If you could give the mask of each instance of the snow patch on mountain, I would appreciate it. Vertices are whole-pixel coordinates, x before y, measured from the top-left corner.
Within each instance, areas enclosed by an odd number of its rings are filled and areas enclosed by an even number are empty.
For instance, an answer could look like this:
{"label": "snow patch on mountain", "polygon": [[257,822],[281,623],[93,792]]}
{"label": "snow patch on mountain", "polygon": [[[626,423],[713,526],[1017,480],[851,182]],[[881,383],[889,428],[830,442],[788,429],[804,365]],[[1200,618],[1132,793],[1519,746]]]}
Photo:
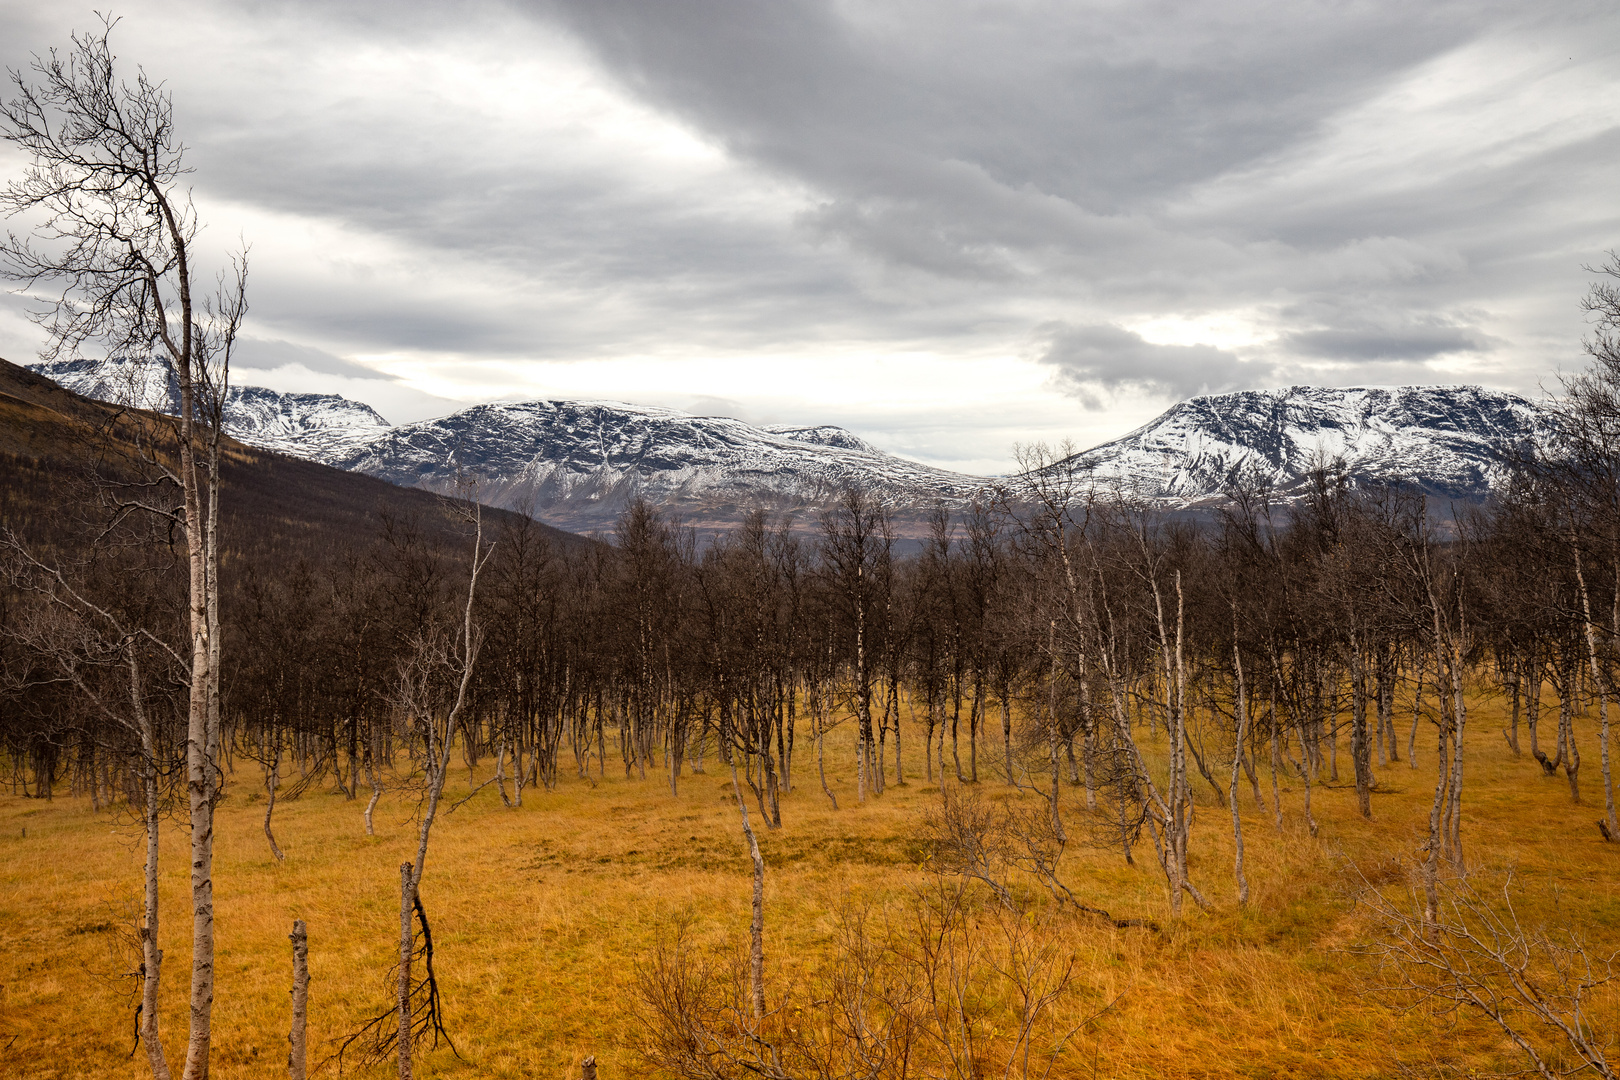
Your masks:
{"label": "snow patch on mountain", "polygon": [[1303,484],[1312,467],[1340,462],[1357,484],[1410,485],[1441,498],[1480,499],[1506,478],[1510,456],[1547,431],[1544,408],[1519,395],[1468,385],[1335,388],[1300,386],[1195,397],[1175,406],[1138,430],[1070,458],[1097,487],[1123,490],[1154,501],[1182,507],[1215,500],[1232,484],[1258,479],[1284,495]]}
{"label": "snow patch on mountain", "polygon": [[[238,385],[227,399],[226,429],[244,442],[408,485],[449,492],[476,476],[481,501],[534,513],[551,523],[580,531],[609,528],[630,499],[640,495],[693,523],[729,527],[752,509],[795,510],[805,528],[850,483],[872,490],[916,531],[936,503],[960,508],[985,495],[997,479],[964,475],[886,454],[842,427],[830,425],[750,425],[738,420],[609,401],[545,400],[483,404],[440,418],[395,427],[368,406],[334,395],[284,393]],[[1299,492],[1313,466],[1341,464],[1354,483],[1410,485],[1440,499],[1481,499],[1506,478],[1511,456],[1548,431],[1545,408],[1518,395],[1466,385],[1345,388],[1293,387],[1202,396],[1177,404],[1146,426],[1062,462],[1095,489],[1123,491],[1166,508],[1211,507],[1232,485],[1260,481],[1284,499]],[[172,413],[178,409],[178,390],[166,365],[131,361],[65,361],[35,365],[32,369],[85,396]]]}
{"label": "snow patch on mountain", "polygon": [[607,527],[632,497],[640,496],[694,520],[734,518],[754,507],[775,509],[820,508],[851,483],[867,486],[887,502],[904,504],[965,503],[992,481],[937,469],[879,452],[844,430],[830,427],[762,429],[731,418],[695,416],[674,410],[603,401],[546,400],[479,405],[444,418],[397,426],[358,451],[333,463],[394,482],[451,491],[461,476],[478,476],[482,502],[544,514],[545,520],[574,527]]}
{"label": "snow patch on mountain", "polygon": [[[231,385],[228,390],[225,406],[225,428],[230,435],[249,445],[328,464],[350,455],[388,430],[391,425],[370,406],[335,395],[280,392],[257,386]],[[171,367],[161,361],[121,358],[109,360],[68,360],[31,364],[30,369],[85,397],[115,404],[176,415],[181,404],[178,382]]]}
{"label": "snow patch on mountain", "polygon": [[226,428],[231,434],[246,443],[293,456],[305,457],[328,465],[349,456],[388,432],[392,426],[370,406],[332,394],[283,393],[255,386],[231,387],[226,406]]}
{"label": "snow patch on mountain", "polygon": [[796,441],[824,446],[855,450],[876,454],[884,454],[881,450],[844,428],[832,425],[794,426],[790,425],[766,425],[759,430]]}

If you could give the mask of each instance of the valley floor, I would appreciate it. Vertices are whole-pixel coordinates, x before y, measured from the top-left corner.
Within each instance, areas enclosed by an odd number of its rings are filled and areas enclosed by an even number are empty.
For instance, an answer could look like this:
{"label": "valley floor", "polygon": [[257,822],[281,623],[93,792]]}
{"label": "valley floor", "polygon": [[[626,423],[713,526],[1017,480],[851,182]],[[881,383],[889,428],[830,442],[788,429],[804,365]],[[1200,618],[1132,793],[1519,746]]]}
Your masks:
{"label": "valley floor", "polygon": [[[1054,924],[1077,976],[1060,1015],[1082,1024],[1050,1075],[1066,1077],[1294,1077],[1463,1076],[1521,1067],[1506,1038],[1474,1017],[1396,1010],[1372,990],[1381,976],[1360,950],[1373,924],[1355,900],[1359,870],[1396,897],[1422,843],[1433,786],[1433,750],[1420,752],[1416,771],[1403,762],[1379,768],[1372,822],[1357,816],[1346,751],[1340,753],[1342,784],[1316,788],[1317,837],[1302,828],[1300,783],[1285,783],[1281,831],[1244,784],[1242,808],[1253,897],[1246,911],[1234,902],[1230,816],[1199,777],[1192,874],[1216,909],[1170,923],[1163,878],[1144,843],[1133,868],[1109,850],[1070,850],[1065,877],[1083,902],[1164,925],[1163,934],[1070,915]],[[436,824],[422,892],[433,927],[448,1028],[462,1057],[444,1048],[425,1054],[419,1077],[576,1077],[582,1057],[595,1054],[603,1080],[656,1075],[637,1052],[636,972],[682,917],[704,943],[747,937],[750,865],[729,780],[713,760],[672,798],[662,774],[628,780],[610,753],[606,779],[588,782],[566,772],[554,793],[530,788],[520,809],[505,808],[492,785]],[[385,795],[367,838],[359,802],[318,789],[276,806],[275,829],[287,862],[272,861],[262,830],[264,800],[256,765],[241,763],[218,818],[216,1078],[285,1076],[291,920],[308,921],[312,1063],[389,1000],[388,971],[397,946],[399,864],[415,854],[413,806]],[[73,797],[48,802],[0,794],[0,1075],[25,1079],[149,1076],[142,1052],[132,1057],[135,1000],[128,935],[139,906],[142,847],[130,822]],[[802,746],[780,831],[757,826],[766,864],[767,996],[827,959],[837,911],[858,903],[899,915],[910,892],[928,881],[918,823],[941,797],[915,756],[904,785],[859,805],[848,770],[829,770],[842,809],[834,811],[818,787],[812,754]],[[1572,806],[1567,785],[1504,747],[1497,706],[1477,703],[1467,753],[1463,838],[1472,871],[1487,884],[1514,870],[1527,922],[1567,925],[1605,955],[1620,944],[1620,846],[1605,844],[1594,826],[1603,799],[1595,733],[1584,726],[1586,806]],[[179,822],[165,832],[162,944],[166,951],[161,1022],[171,1063],[183,1058],[189,957],[185,833]],[[1620,1032],[1620,999],[1602,989],[1590,1015],[1601,1036]],[[983,798],[1030,800],[994,778],[997,758],[980,758]],[[465,767],[452,780],[454,800],[469,791]],[[1080,791],[1069,788],[1070,813],[1079,814]],[[388,1065],[348,1075],[390,1076]]]}

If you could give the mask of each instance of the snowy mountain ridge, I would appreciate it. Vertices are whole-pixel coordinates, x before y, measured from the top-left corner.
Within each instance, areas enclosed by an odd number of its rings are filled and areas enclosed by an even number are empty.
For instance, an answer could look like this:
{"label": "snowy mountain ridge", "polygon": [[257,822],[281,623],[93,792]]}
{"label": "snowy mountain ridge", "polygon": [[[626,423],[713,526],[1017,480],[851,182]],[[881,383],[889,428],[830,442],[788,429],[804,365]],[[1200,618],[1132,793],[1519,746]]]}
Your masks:
{"label": "snowy mountain ridge", "polygon": [[[796,512],[805,526],[849,484],[864,485],[890,506],[906,532],[918,532],[931,506],[964,507],[1007,479],[964,475],[886,454],[847,430],[832,425],[751,425],[738,420],[605,400],[508,401],[473,406],[445,417],[392,426],[368,406],[334,395],[280,393],[259,387],[237,386],[227,401],[227,429],[244,442],[410,486],[453,492],[465,475],[477,477],[481,502],[529,512],[550,524],[577,531],[608,530],[631,499],[641,495],[693,525],[728,528],[753,508]],[[1331,388],[1303,386],[1199,396],[1177,404],[1147,425],[1061,462],[1092,490],[1125,492],[1167,509],[1196,509],[1216,504],[1233,484],[1263,482],[1284,499],[1301,488],[1311,467],[1341,462],[1354,483],[1411,485],[1441,499],[1481,499],[1505,479],[1512,454],[1547,431],[1545,407],[1517,395],[1468,385]],[[173,412],[178,398],[165,369],[148,363],[69,361],[35,365],[34,370],[85,396]]]}
{"label": "snowy mountain ridge", "polygon": [[1304,386],[1200,396],[1179,403],[1145,426],[1069,459],[1097,486],[1122,490],[1179,508],[1216,500],[1231,484],[1260,480],[1283,494],[1303,483],[1311,467],[1340,461],[1356,484],[1410,485],[1440,498],[1479,499],[1506,479],[1511,455],[1548,431],[1545,408],[1519,395],[1467,385],[1330,388]]}
{"label": "snowy mountain ridge", "polygon": [[479,476],[481,502],[529,511],[562,528],[607,528],[631,499],[638,495],[678,513],[691,524],[731,522],[749,509],[800,510],[821,508],[850,483],[868,486],[894,505],[964,504],[992,483],[989,478],[967,476],[884,454],[845,430],[828,426],[759,428],[731,418],[694,416],[675,410],[605,401],[544,400],[481,404],[446,417],[399,426],[334,464],[404,484],[450,491],[459,472]]}
{"label": "snowy mountain ridge", "polygon": [[[385,433],[391,425],[370,406],[331,394],[284,393],[257,386],[231,385],[225,399],[225,428],[230,435],[249,445],[329,464]],[[179,385],[170,366],[157,361],[121,358],[112,360],[63,360],[29,365],[29,369],[80,395],[105,402],[174,415],[180,410]]]}

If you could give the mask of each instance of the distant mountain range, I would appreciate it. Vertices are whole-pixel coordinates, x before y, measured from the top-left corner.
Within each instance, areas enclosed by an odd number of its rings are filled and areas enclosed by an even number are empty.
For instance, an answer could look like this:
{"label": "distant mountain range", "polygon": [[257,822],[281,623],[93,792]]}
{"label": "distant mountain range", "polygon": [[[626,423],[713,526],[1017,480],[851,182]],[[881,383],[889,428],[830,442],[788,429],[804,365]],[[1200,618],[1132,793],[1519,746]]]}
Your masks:
{"label": "distant mountain range", "polygon": [[[244,443],[329,465],[391,431],[391,425],[370,406],[335,395],[280,392],[257,386],[230,385],[225,408],[226,430]],[[120,359],[101,361],[80,359],[31,364],[29,369],[80,395],[94,400],[175,415],[179,411],[180,393],[171,368],[155,362]]]}
{"label": "distant mountain range", "polygon": [[1209,502],[1236,482],[1260,480],[1285,497],[1303,484],[1310,468],[1340,460],[1355,483],[1412,486],[1439,498],[1473,500],[1482,498],[1507,477],[1507,459],[1547,431],[1544,407],[1515,394],[1468,385],[1327,388],[1306,386],[1201,396],[1176,404],[1155,420],[1120,438],[1080,453],[1073,460],[1099,485],[1136,492],[1153,500],[1180,507]]}
{"label": "distant mountain range", "polygon": [[988,478],[965,476],[882,453],[841,428],[759,428],[730,418],[693,416],[676,411],[611,402],[537,401],[479,405],[444,418],[399,426],[332,464],[404,484],[449,491],[457,472],[480,477],[481,499],[503,507],[529,509],[549,524],[584,530],[608,527],[636,494],[676,512],[690,525],[727,527],[752,508],[811,513],[829,504],[848,483],[867,485],[896,508],[925,508],[941,501],[959,507],[994,482]]}
{"label": "distant mountain range", "polygon": [[[551,525],[582,532],[609,529],[632,497],[641,495],[699,527],[728,528],[755,507],[814,516],[851,482],[874,490],[892,508],[902,535],[919,534],[927,510],[939,504],[961,509],[1005,480],[954,473],[890,455],[838,426],[753,426],[740,421],[607,401],[549,400],[478,405],[439,419],[391,426],[369,406],[334,395],[285,394],[257,387],[233,387],[227,403],[227,429],[242,442],[414,487],[452,493],[464,477],[477,477],[479,501],[528,512]],[[1543,408],[1519,395],[1467,385],[1330,389],[1306,386],[1193,397],[1131,433],[1066,460],[1088,485],[1125,491],[1169,509],[1194,509],[1217,502],[1236,480],[1261,478],[1286,497],[1316,464],[1341,460],[1354,482],[1411,484],[1438,498],[1472,500],[1485,497],[1506,475],[1505,459],[1544,430]],[[35,365],[32,369],[89,398],[173,412],[178,399],[166,369],[143,363],[70,361]]]}
{"label": "distant mountain range", "polygon": [[[237,573],[250,566],[261,572],[284,573],[292,559],[305,558],[331,565],[347,551],[362,552],[377,540],[379,513],[412,523],[416,535],[456,558],[471,548],[466,526],[445,500],[425,491],[399,487],[367,476],[227,441],[222,463],[227,497],[221,508],[221,531],[230,560]],[[80,544],[90,523],[105,524],[102,509],[84,484],[87,464],[97,477],[129,479],[142,475],[143,448],[130,438],[133,425],[108,424],[110,408],[0,359],[0,520],[32,544]],[[534,528],[553,545],[578,548],[590,542],[542,524]],[[484,520],[490,531],[521,524],[517,516],[493,509]]]}

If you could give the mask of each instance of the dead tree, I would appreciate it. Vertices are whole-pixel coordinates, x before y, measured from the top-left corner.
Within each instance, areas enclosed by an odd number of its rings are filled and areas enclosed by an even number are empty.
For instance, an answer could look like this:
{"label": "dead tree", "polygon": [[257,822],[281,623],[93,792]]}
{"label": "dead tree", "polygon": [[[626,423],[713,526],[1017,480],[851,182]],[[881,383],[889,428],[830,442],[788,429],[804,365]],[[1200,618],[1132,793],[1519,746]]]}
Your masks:
{"label": "dead tree", "polygon": [[451,764],[450,747],[465,709],[482,638],[481,628],[474,621],[478,579],[493,550],[483,544],[482,517],[476,501],[458,508],[473,524],[473,540],[466,596],[458,626],[453,632],[438,627],[419,637],[400,667],[396,705],[418,741],[423,775],[420,792],[418,843],[415,862],[402,864],[397,1053],[400,1080],[412,1078],[412,1049],[416,1041],[412,973],[416,949],[413,916],[420,918],[436,1015],[437,986],[431,982],[431,936],[419,895],[430,839]]}
{"label": "dead tree", "polygon": [[857,724],[856,740],[857,800],[864,802],[868,791],[882,792],[881,761],[877,759],[871,711],[878,650],[873,638],[881,587],[892,555],[893,535],[885,509],[874,494],[853,486],[845,489],[834,508],[822,516],[823,539],[820,548],[822,570],[840,630],[847,636],[853,667],[851,692]]}
{"label": "dead tree", "polygon": [[164,787],[171,771],[167,739],[149,697],[149,667],[167,668],[177,674],[184,671],[185,656],[115,606],[95,603],[60,569],[37,561],[10,531],[0,537],[0,565],[6,584],[36,598],[34,610],[6,627],[7,634],[49,665],[54,677],[70,683],[109,727],[131,738],[136,748],[133,755],[140,786],[140,812],[145,842],[142,919],[137,931],[141,955],[139,978],[141,1001],[137,1014],[137,1039],[145,1044],[149,1065],[158,1080],[167,1080],[171,1073],[158,1028],[158,999],[164,953],[160,946],[159,868],[161,819],[164,812]]}

